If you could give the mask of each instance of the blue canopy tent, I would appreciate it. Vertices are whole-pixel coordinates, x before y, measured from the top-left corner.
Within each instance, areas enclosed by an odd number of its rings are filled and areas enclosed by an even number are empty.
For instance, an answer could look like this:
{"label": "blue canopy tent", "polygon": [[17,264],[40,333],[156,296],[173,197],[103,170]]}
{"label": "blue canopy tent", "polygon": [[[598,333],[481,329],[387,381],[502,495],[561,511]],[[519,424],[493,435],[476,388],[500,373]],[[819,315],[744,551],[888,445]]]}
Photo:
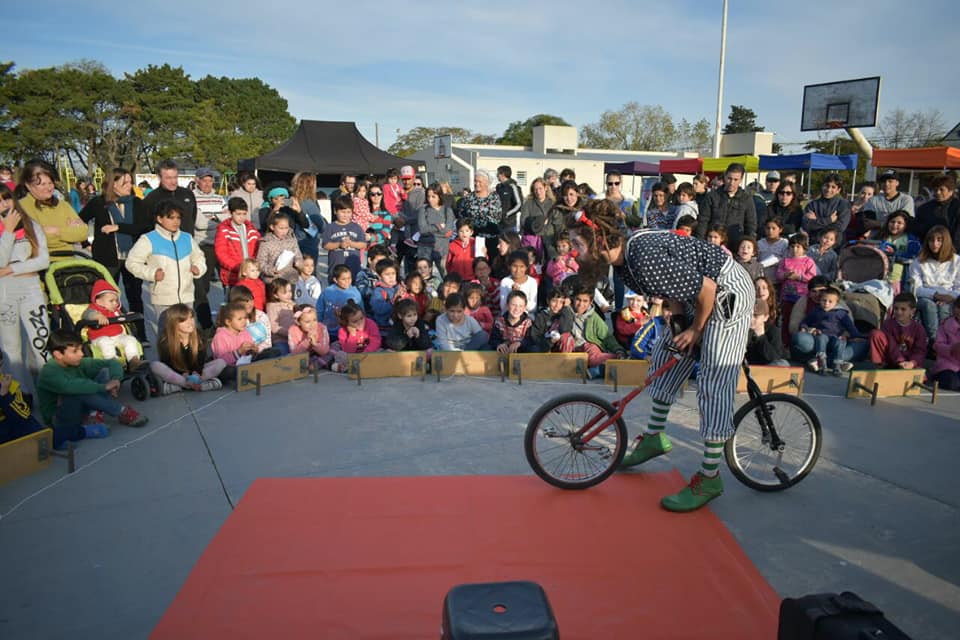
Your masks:
{"label": "blue canopy tent", "polygon": [[849,170],[854,172],[851,184],[851,190],[856,182],[856,174],[858,159],[858,154],[835,155],[810,152],[805,154],[785,155],[761,155],[759,165],[761,170],[806,170],[808,174],[807,185],[807,197],[810,197],[809,189],[811,181],[810,176],[813,170],[828,170],[832,171]]}

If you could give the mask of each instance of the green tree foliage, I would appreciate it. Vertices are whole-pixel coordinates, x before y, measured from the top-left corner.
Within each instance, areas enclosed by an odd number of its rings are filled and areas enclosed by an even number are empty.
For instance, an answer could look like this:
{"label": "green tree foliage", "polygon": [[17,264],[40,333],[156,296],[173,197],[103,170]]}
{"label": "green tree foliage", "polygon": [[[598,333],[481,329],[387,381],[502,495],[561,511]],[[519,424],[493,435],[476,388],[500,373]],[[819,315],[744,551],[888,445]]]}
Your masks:
{"label": "green tree foliage", "polygon": [[388,148],[388,152],[397,156],[406,157],[422,149],[432,146],[434,137],[445,135],[450,135],[453,143],[486,144],[492,144],[494,140],[493,136],[476,133],[470,130],[458,127],[425,127],[421,126],[412,129],[405,133],[398,136],[393,144]]}
{"label": "green tree foliage", "polygon": [[582,147],[643,151],[689,151],[708,152],[712,145],[712,134],[709,122],[705,118],[692,123],[683,118],[677,123],[661,105],[642,105],[633,101],[627,103],[619,110],[609,110],[602,113],[598,122],[585,125],[580,131],[580,143]]}
{"label": "green tree foliage", "polygon": [[728,121],[721,133],[726,134],[746,133],[755,132],[763,132],[765,127],[757,126],[756,121],[757,115],[753,110],[743,106],[737,105],[732,105]]}
{"label": "green tree foliage", "polygon": [[570,126],[562,117],[548,114],[537,114],[523,121],[515,121],[509,124],[503,135],[495,141],[497,144],[506,145],[513,145],[529,147],[533,145],[533,128],[537,126],[547,125]]}
{"label": "green tree foliage", "polygon": [[205,164],[224,170],[235,167],[237,160],[262,153],[288,139],[297,124],[287,111],[287,103],[277,92],[257,79],[206,78],[195,82],[179,67],[151,65],[118,79],[99,63],[86,60],[57,67],[12,73],[13,63],[0,63],[0,157],[15,164],[31,157],[45,157],[53,162],[64,154],[77,174],[91,173],[97,166],[106,170],[114,166],[152,169],[162,158],[171,157],[189,164]]}

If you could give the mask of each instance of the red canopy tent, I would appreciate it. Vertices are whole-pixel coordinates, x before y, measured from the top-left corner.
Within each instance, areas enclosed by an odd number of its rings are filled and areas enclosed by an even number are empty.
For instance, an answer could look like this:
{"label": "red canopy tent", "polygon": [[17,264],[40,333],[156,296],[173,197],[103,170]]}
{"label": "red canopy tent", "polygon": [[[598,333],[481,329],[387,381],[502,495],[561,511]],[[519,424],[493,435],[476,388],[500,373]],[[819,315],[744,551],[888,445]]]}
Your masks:
{"label": "red canopy tent", "polygon": [[661,174],[666,173],[697,174],[702,172],[703,158],[685,158],[683,159],[664,159],[659,161],[659,169]]}
{"label": "red canopy tent", "polygon": [[960,168],[960,148],[944,146],[945,147],[937,147],[906,149],[874,149],[871,164],[876,167],[884,167],[911,170],[943,170]]}

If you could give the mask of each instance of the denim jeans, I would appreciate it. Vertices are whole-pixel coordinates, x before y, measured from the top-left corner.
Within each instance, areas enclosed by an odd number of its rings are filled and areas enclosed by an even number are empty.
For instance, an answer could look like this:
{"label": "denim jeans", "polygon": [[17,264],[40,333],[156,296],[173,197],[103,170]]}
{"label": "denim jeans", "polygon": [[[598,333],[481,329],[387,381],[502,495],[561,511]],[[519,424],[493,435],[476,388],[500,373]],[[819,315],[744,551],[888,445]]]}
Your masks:
{"label": "denim jeans", "polygon": [[[791,352],[794,360],[805,362],[815,357],[819,351],[815,342],[815,336],[809,333],[799,332],[793,335],[791,346]],[[863,341],[857,342],[848,342],[842,352],[841,360],[851,362],[856,362],[864,360],[867,356],[869,351],[869,342]],[[826,352],[828,350],[824,349],[822,351]]]}
{"label": "denim jeans", "polygon": [[[116,417],[120,415],[125,407],[105,391],[92,394],[74,395],[60,395],[60,403],[53,418],[54,430],[62,429],[68,432],[67,439],[81,439],[68,436],[75,433],[76,428],[81,426],[84,419],[91,411],[101,411],[106,414]],[[108,368],[103,368],[95,378],[95,381],[104,384],[110,380],[110,372]]]}
{"label": "denim jeans", "polygon": [[931,298],[922,297],[917,299],[917,306],[921,322],[926,332],[931,343],[936,339],[939,323],[951,316],[952,304],[942,303],[938,303]]}

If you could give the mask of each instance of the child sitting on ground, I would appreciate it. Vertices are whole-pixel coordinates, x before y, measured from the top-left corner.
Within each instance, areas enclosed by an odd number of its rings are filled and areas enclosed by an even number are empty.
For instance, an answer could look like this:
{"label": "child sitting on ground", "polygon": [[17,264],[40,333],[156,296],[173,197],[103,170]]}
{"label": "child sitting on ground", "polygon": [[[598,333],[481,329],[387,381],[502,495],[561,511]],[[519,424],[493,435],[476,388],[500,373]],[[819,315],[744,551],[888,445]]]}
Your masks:
{"label": "child sitting on ground", "polygon": [[872,330],[869,335],[870,347],[870,358],[873,363],[881,368],[922,369],[927,355],[928,337],[922,325],[915,317],[917,305],[916,298],[910,293],[901,293],[894,296],[891,316],[884,320],[880,328]]}
{"label": "child sitting on ground", "polygon": [[960,297],[956,297],[952,305],[952,316],[940,323],[934,347],[936,359],[929,372],[929,376],[938,382],[940,388],[955,391],[960,391]]}
{"label": "child sitting on ground", "polygon": [[535,314],[537,301],[538,289],[536,281],[528,275],[529,261],[527,253],[523,250],[512,252],[508,257],[508,264],[510,275],[502,279],[500,283],[500,297],[499,308],[503,310],[507,309],[507,299],[510,293],[515,290],[522,291],[525,295],[527,306],[526,310],[531,316]]}
{"label": "child sitting on ground", "polygon": [[217,390],[222,388],[222,382],[218,377],[228,365],[223,359],[209,359],[207,346],[198,331],[193,310],[185,304],[177,304],[170,307],[167,311],[165,330],[159,339],[157,347],[158,360],[150,363],[150,369],[160,380],[160,395],[167,395],[185,390],[202,391]]}
{"label": "child sitting on ground", "polygon": [[297,304],[308,304],[315,307],[318,300],[322,292],[322,286],[319,280],[315,275],[315,259],[309,255],[304,255],[299,268],[299,277],[294,286],[294,302]]}
{"label": "child sitting on ground", "polygon": [[547,306],[539,310],[534,319],[530,329],[528,344],[528,349],[532,352],[572,352],[574,347],[574,341],[570,334],[573,324],[573,313],[565,293],[561,288],[553,288],[548,295]]}
{"label": "child sitting on ground", "polygon": [[437,297],[442,281],[441,275],[433,268],[433,262],[428,258],[421,257],[416,259],[415,264],[416,271],[422,277],[427,295],[431,297]]}
{"label": "child sitting on ground", "polygon": [[477,320],[483,330],[488,333],[492,330],[494,319],[490,309],[484,303],[484,292],[482,286],[475,282],[467,282],[462,285],[461,292],[466,302],[465,313]]}
{"label": "child sitting on ground", "polygon": [[423,318],[425,323],[429,326],[435,326],[436,320],[438,316],[443,314],[445,309],[445,298],[452,293],[459,293],[462,282],[461,276],[455,273],[448,273],[443,279],[436,296],[430,300]]}
{"label": "child sitting on ground", "polygon": [[252,362],[258,354],[257,346],[253,337],[248,330],[248,313],[246,303],[235,301],[222,306],[218,314],[218,327],[211,344],[211,349],[214,357],[225,362],[229,367]]}
{"label": "child sitting on ground", "polygon": [[254,302],[254,306],[261,311],[265,311],[266,297],[266,291],[264,282],[260,278],[260,269],[259,265],[255,259],[249,258],[242,261],[240,268],[240,272],[241,278],[237,280],[234,286],[242,286],[247,288],[253,296]]}
{"label": "child sitting on ground", "polygon": [[105,414],[117,417],[120,424],[133,427],[142,427],[149,420],[129,406],[124,406],[115,399],[119,392],[123,371],[119,361],[88,358],[83,356],[81,336],[69,331],[56,330],[51,333],[47,346],[50,359],[45,363],[38,376],[37,387],[39,409],[44,423],[54,428],[54,447],[60,448],[66,441],[77,441],[87,438],[103,438],[109,436],[109,431],[99,416]]}
{"label": "child sitting on ground", "polygon": [[299,276],[298,270],[302,256],[297,239],[292,231],[293,212],[287,212],[288,207],[283,207],[270,217],[269,230],[263,237],[258,249],[257,258],[263,280],[268,284],[275,278],[281,277],[290,282],[295,281]]}
{"label": "child sitting on ground", "polygon": [[683,313],[681,305],[675,301],[650,298],[654,305],[660,301],[661,314],[651,314],[650,318],[634,335],[630,345],[630,358],[635,359],[648,360],[652,355],[654,347],[659,340],[663,337],[673,313]]}
{"label": "child sitting on ground", "polygon": [[512,290],[506,297],[506,310],[502,315],[495,319],[493,328],[490,334],[489,343],[491,348],[502,354],[516,353],[522,351],[528,351],[529,334],[532,323],[531,317],[526,313],[527,303],[526,295],[520,290]]}
{"label": "child sitting on ground", "polygon": [[427,294],[422,276],[418,272],[413,272],[406,275],[402,289],[398,294],[397,299],[412,299],[417,305],[419,317],[423,318],[430,303],[431,297]]}
{"label": "child sitting on ground", "polygon": [[366,316],[361,306],[355,300],[348,300],[340,311],[339,318],[338,341],[334,349],[335,361],[331,368],[334,371],[346,372],[347,358],[348,354],[367,353],[379,351],[381,347],[381,335],[375,322]]}
{"label": "child sitting on ground", "polygon": [[288,347],[291,354],[305,353],[309,354],[311,370],[326,368],[331,363],[329,335],[325,326],[319,320],[314,306],[307,304],[298,304],[295,308],[293,313],[295,324],[290,327],[288,334]]}
{"label": "child sitting on ground", "polygon": [[431,350],[433,345],[428,328],[418,315],[416,302],[410,299],[405,299],[397,302],[393,311],[393,323],[383,338],[383,346],[392,351],[408,351]]}
{"label": "child sitting on ground", "polygon": [[638,330],[645,324],[650,317],[646,311],[646,302],[643,296],[628,289],[624,296],[624,308],[614,316],[614,330],[615,338],[623,348],[628,348]]}
{"label": "child sitting on ground", "polygon": [[576,255],[572,251],[572,246],[568,236],[565,234],[559,234],[555,242],[557,252],[557,256],[547,264],[546,274],[551,278],[554,287],[559,287],[563,280],[579,271],[579,264],[576,259]]}
{"label": "child sitting on ground", "polygon": [[324,289],[316,304],[317,314],[326,327],[330,336],[337,336],[340,327],[339,316],[340,311],[350,299],[358,305],[363,305],[360,293],[352,284],[352,275],[348,266],[342,264],[334,267],[332,275],[332,284]]}
{"label": "child sitting on ground", "polygon": [[438,317],[436,323],[436,341],[437,349],[444,351],[465,351],[482,350],[486,348],[489,338],[488,334],[484,332],[477,321],[465,313],[463,297],[458,293],[452,293],[445,299],[445,313]]}
{"label": "child sitting on ground", "polygon": [[[7,373],[0,373],[0,444],[20,438],[43,429],[44,427],[32,413],[31,404],[23,392],[20,383]],[[2,371],[4,362],[2,349],[0,352],[0,371]]]}
{"label": "child sitting on ground", "polygon": [[763,276],[763,268],[757,258],[758,252],[757,241],[753,238],[748,236],[741,239],[737,249],[737,253],[735,257],[736,262],[745,269],[750,276],[752,281]]}
{"label": "child sitting on ground", "polygon": [[676,227],[673,232],[678,235],[692,237],[697,229],[698,219],[690,215],[682,215],[677,218]]}
{"label": "child sitting on ground", "polygon": [[767,303],[758,299],[755,304],[747,341],[746,358],[749,364],[753,365],[790,366],[780,333],[776,325],[772,326],[768,323],[769,311]]}
{"label": "child sitting on ground", "polygon": [[783,230],[783,221],[777,217],[767,219],[764,229],[765,236],[758,241],[759,259],[764,269],[764,276],[772,282],[776,282],[776,268],[781,259],[789,256],[788,241],[781,237]]}
{"label": "child sitting on ground", "polygon": [[247,324],[246,328],[249,334],[253,339],[257,349],[258,359],[281,356],[280,350],[272,348],[271,323],[269,318],[265,312],[255,308],[252,293],[245,287],[239,285],[231,289],[227,299],[229,303],[238,302],[244,305],[247,313]]}
{"label": "child sitting on ground", "polygon": [[402,292],[398,283],[398,266],[392,259],[384,259],[377,262],[376,268],[379,278],[371,293],[368,305],[374,320],[381,331],[385,331],[390,327],[394,304]]}
{"label": "child sitting on ground", "polygon": [[106,280],[100,279],[95,282],[91,294],[91,303],[82,315],[82,320],[97,322],[99,326],[87,328],[87,337],[91,344],[99,350],[104,359],[116,359],[118,346],[122,351],[129,371],[135,371],[140,368],[142,348],[136,338],[125,330],[123,324],[110,324],[110,319],[121,317],[123,312],[120,306],[120,299],[118,290]]}
{"label": "child sitting on ground", "polygon": [[[458,273],[464,281],[469,281],[474,279],[473,263],[477,249],[477,240],[473,235],[473,227],[470,218],[462,218],[457,223],[457,237],[450,244],[446,259],[446,272],[451,273]],[[481,249],[485,253],[485,246]]]}
{"label": "child sitting on ground", "polygon": [[862,338],[847,310],[837,307],[841,297],[841,291],[833,286],[829,286],[820,294],[820,306],[807,315],[801,323],[800,331],[812,334],[814,338],[815,352],[816,356],[807,363],[808,368],[814,372],[826,373],[832,367],[834,375],[840,376],[852,369],[852,363],[842,360],[847,341],[844,332],[852,338]]}
{"label": "child sitting on ground", "polygon": [[482,286],[484,293],[484,302],[494,316],[500,314],[500,281],[492,276],[492,268],[487,258],[483,257],[474,258],[473,265],[473,269],[476,276],[475,282]]}
{"label": "child sitting on ground", "polygon": [[821,233],[818,244],[812,245],[807,251],[806,255],[813,259],[817,267],[817,273],[827,278],[828,282],[833,282],[837,279],[838,269],[838,256],[834,248],[837,242],[838,232],[834,227],[829,227]]}
{"label": "child sitting on ground", "polygon": [[241,277],[240,268],[244,260],[255,258],[261,238],[261,235],[249,219],[248,205],[241,197],[231,197],[228,202],[228,207],[231,219],[218,225],[215,238],[214,247],[217,261],[220,266],[220,277],[225,289],[235,285]]}
{"label": "child sitting on ground", "polygon": [[295,304],[293,300],[293,288],[291,283],[282,278],[275,278],[268,287],[269,301],[266,306],[266,314],[270,323],[271,339],[271,345],[275,346],[283,355],[289,353],[288,349],[287,340],[289,329],[294,323],[293,315]]}
{"label": "child sitting on ground", "polygon": [[591,372],[592,378],[599,374],[598,367],[608,360],[615,357],[624,357],[624,350],[614,337],[605,321],[595,312],[593,305],[594,291],[582,286],[575,292],[572,302],[574,318],[571,334],[574,340],[574,352],[586,352],[588,356],[588,367],[596,370]]}
{"label": "child sitting on ground", "polygon": [[905,264],[909,263],[920,254],[921,244],[917,237],[906,232],[913,219],[905,211],[897,211],[889,215],[885,221],[883,233],[877,234],[881,241],[880,249],[887,254],[890,266],[887,278],[891,285],[895,294],[900,292],[905,273]]}
{"label": "child sitting on ground", "polygon": [[384,259],[389,258],[390,254],[388,248],[382,245],[374,245],[367,250],[366,261],[366,267],[360,270],[355,277],[355,285],[361,296],[365,308],[369,309],[369,303],[371,295],[379,277],[376,267],[379,262]]}

